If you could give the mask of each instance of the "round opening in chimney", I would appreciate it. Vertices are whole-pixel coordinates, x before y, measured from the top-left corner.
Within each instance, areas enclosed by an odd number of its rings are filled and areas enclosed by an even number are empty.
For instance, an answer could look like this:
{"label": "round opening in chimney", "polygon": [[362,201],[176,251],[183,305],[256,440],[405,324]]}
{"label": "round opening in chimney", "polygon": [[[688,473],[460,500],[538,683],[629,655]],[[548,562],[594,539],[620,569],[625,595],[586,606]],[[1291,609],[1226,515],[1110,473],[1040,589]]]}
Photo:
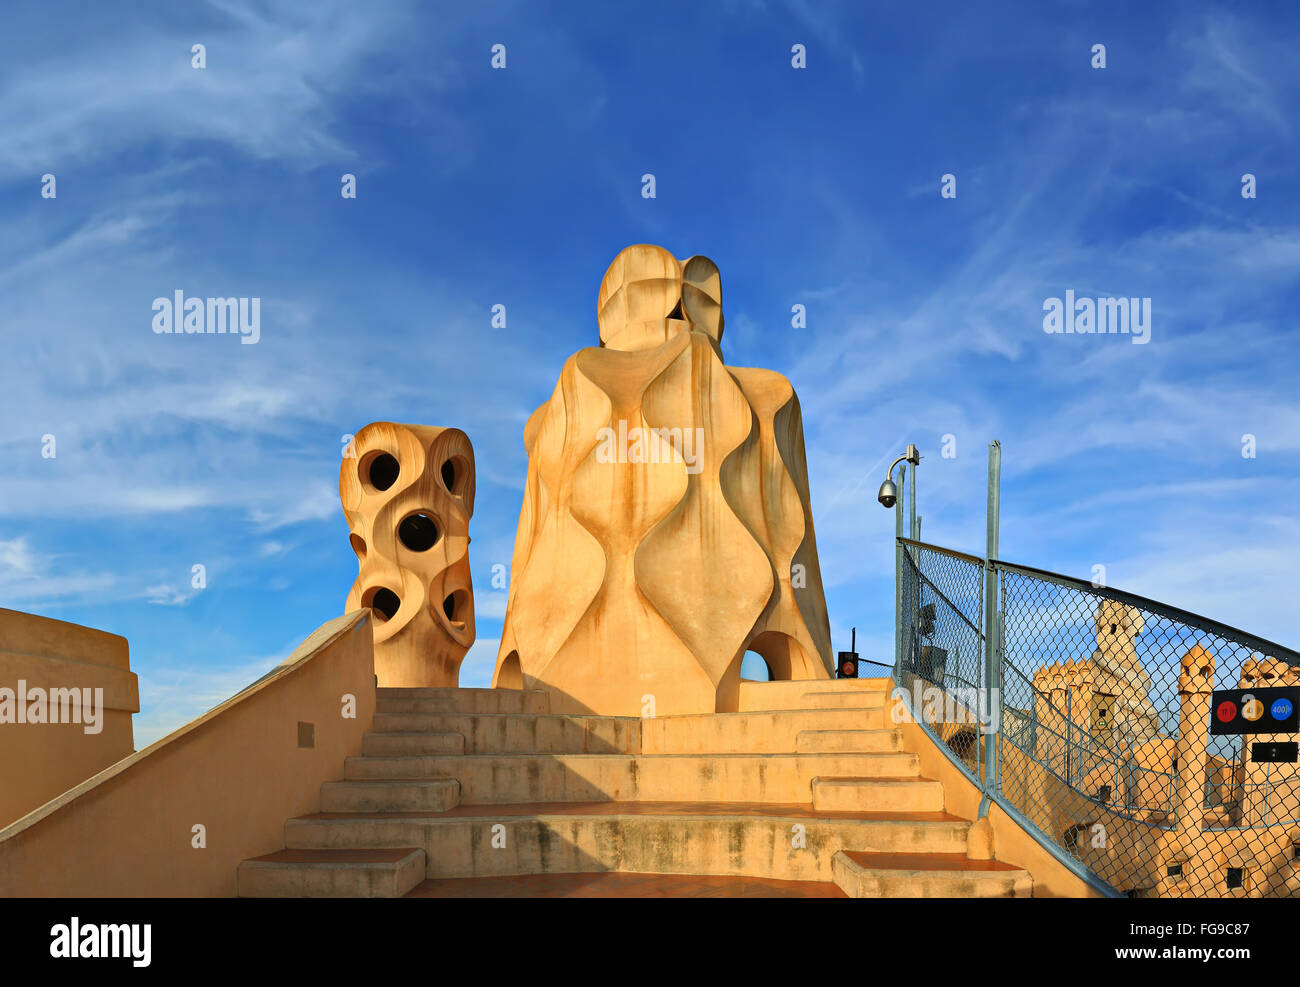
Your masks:
{"label": "round opening in chimney", "polygon": [[368,605],[386,620],[392,619],[400,608],[401,602],[397,594],[384,586],[373,592]]}
{"label": "round opening in chimney", "polygon": [[394,485],[400,472],[400,465],[397,459],[389,453],[380,453],[367,461],[362,475],[376,491],[385,491]]}
{"label": "round opening in chimney", "polygon": [[407,517],[398,526],[398,537],[404,547],[417,553],[427,551],[438,541],[439,531],[436,522],[426,514],[418,513]]}

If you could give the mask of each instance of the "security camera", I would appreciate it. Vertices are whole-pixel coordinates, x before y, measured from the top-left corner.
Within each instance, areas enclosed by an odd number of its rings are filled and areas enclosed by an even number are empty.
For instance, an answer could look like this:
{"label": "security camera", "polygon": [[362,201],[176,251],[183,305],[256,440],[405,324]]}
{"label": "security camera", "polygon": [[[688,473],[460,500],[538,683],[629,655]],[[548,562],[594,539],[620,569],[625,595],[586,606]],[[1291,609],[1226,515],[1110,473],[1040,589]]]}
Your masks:
{"label": "security camera", "polygon": [[914,444],[908,444],[904,455],[895,460],[890,466],[886,473],[886,479],[879,489],[878,500],[886,509],[893,508],[898,502],[898,490],[892,480],[892,474],[895,466],[904,461],[911,463],[914,467],[919,463],[921,458],[918,449]]}
{"label": "security camera", "polygon": [[882,483],[878,493],[878,501],[886,508],[893,508],[897,502],[897,488],[890,478]]}

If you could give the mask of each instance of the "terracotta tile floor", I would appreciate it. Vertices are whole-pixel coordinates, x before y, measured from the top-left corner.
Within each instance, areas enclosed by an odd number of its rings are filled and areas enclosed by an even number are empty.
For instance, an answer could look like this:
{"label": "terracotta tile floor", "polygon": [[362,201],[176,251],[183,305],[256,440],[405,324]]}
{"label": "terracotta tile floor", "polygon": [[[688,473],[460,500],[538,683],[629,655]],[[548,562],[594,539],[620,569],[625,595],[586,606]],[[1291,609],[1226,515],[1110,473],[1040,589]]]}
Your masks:
{"label": "terracotta tile floor", "polygon": [[407,894],[408,898],[620,898],[736,897],[757,898],[845,898],[845,894],[833,883],[805,881],[787,881],[743,877],[637,874],[608,872],[596,874],[570,874],[427,880]]}

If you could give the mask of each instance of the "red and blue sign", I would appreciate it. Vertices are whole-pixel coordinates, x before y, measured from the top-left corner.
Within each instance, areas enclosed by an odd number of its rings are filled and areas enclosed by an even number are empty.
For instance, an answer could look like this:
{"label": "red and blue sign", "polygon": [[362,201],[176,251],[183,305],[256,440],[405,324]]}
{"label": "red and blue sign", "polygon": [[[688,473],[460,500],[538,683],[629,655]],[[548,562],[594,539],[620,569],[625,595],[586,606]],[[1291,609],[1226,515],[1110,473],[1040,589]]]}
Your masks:
{"label": "red and blue sign", "polygon": [[1274,734],[1300,732],[1300,716],[1296,715],[1300,703],[1300,687],[1277,687],[1273,688],[1227,690],[1216,691],[1212,694],[1210,729],[1211,735]]}

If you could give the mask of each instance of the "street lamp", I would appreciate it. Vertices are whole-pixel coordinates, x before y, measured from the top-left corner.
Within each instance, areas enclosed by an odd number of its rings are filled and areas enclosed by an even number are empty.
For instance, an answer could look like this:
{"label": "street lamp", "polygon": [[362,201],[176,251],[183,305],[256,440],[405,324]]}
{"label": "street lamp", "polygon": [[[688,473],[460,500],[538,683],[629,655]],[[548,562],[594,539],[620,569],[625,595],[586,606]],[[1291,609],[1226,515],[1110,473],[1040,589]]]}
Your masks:
{"label": "street lamp", "polygon": [[898,496],[896,487],[892,479],[892,471],[900,463],[905,461],[911,463],[914,467],[919,464],[921,458],[917,447],[913,444],[908,444],[905,453],[893,462],[890,466],[885,479],[878,492],[878,501],[886,508],[893,508],[897,502]]}
{"label": "street lamp", "polygon": [[[893,468],[905,461],[912,465],[912,520],[909,533],[912,538],[919,538],[919,530],[915,514],[916,495],[915,480],[915,470],[921,458],[916,445],[908,443],[905,453],[891,464],[878,493],[878,500],[887,510],[897,505],[896,518],[895,564],[895,671],[896,681],[903,671],[904,645],[904,616],[903,612],[904,552],[902,540],[904,533],[904,505],[899,502],[898,490],[892,479]],[[906,469],[901,478],[906,481]],[[920,601],[913,600],[914,605]]]}

